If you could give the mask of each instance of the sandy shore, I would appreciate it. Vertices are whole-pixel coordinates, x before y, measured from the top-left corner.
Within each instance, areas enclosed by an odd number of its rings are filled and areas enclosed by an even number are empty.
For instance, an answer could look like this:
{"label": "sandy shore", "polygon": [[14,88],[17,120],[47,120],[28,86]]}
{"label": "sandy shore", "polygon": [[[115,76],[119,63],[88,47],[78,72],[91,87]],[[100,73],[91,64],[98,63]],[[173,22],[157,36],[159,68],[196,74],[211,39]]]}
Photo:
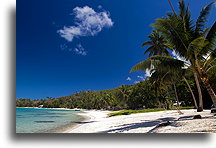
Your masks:
{"label": "sandy shore", "polygon": [[[87,120],[81,122],[76,126],[65,132],[70,133],[204,133],[215,133],[216,129],[215,127],[216,123],[214,114],[210,114],[210,110],[205,110],[202,112],[197,113],[195,109],[189,110],[182,110],[183,115],[179,115],[176,110],[170,111],[162,111],[158,112],[142,113],[127,115],[108,117],[107,114],[111,111],[97,111],[93,110],[89,111],[85,111],[82,115],[87,116]],[[156,127],[159,123],[169,121],[173,123],[167,126],[160,127]],[[199,114],[202,116],[202,119],[192,119],[194,115]]]}

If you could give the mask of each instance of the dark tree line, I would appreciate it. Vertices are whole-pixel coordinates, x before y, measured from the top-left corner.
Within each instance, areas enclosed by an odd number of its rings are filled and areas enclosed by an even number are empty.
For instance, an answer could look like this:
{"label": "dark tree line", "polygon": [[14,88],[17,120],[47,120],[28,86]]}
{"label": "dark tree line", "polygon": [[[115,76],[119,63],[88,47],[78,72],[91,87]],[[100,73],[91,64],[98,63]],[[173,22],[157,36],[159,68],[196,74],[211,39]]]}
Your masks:
{"label": "dark tree line", "polygon": [[[172,85],[165,87],[158,86],[153,83],[150,78],[148,80],[142,81],[136,84],[132,85],[123,85],[117,88],[107,90],[97,91],[83,91],[67,96],[56,98],[46,97],[46,99],[41,99],[37,100],[37,99],[32,100],[28,99],[16,99],[16,107],[37,107],[42,104],[46,108],[73,108],[96,109],[116,110],[125,109],[135,109],[154,108],[158,108],[156,107],[170,109],[173,107],[172,105],[175,100],[175,94],[173,90]],[[175,84],[177,88],[177,93],[180,101],[184,101],[187,106],[194,106],[193,100],[191,95],[186,85],[183,80],[182,80]],[[203,86],[203,95],[205,95],[207,100],[210,100],[208,93]],[[193,80],[189,80],[189,82],[195,92],[196,88],[195,84]],[[211,104],[207,101],[203,103],[205,108],[209,107]],[[192,77],[192,74],[188,74],[187,78],[188,77]],[[215,79],[214,74],[212,74],[212,79]],[[195,93],[195,96],[199,95]]]}

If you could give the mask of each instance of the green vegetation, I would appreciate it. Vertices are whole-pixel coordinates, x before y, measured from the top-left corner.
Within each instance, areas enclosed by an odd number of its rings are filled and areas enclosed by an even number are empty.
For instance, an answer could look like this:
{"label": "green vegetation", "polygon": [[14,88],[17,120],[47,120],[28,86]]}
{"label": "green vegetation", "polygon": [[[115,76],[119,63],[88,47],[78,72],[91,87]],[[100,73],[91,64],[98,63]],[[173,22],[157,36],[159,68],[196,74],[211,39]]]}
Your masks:
{"label": "green vegetation", "polygon": [[126,115],[138,113],[143,113],[152,112],[163,111],[166,109],[160,108],[155,108],[153,109],[136,110],[124,110],[112,113],[111,113],[107,115],[111,116]]}
{"label": "green vegetation", "polygon": [[185,102],[185,106],[193,106],[189,108],[196,108],[201,111],[205,108],[209,108],[216,101],[215,93],[216,87],[215,83],[216,79],[216,23],[214,22],[212,26],[206,27],[207,18],[213,4],[211,3],[202,9],[198,18],[195,22],[191,19],[191,15],[188,7],[183,0],[179,1],[179,11],[177,14],[173,8],[173,13],[169,13],[164,17],[156,19],[156,23],[152,24],[153,30],[151,34],[147,36],[150,40],[142,44],[142,47],[150,46],[143,53],[148,54],[148,58],[134,66],[131,70],[131,72],[138,71],[143,71],[150,70],[152,75],[145,80],[133,85],[123,85],[117,88],[99,91],[82,91],[65,97],[55,98],[47,97],[46,99],[34,100],[20,98],[16,100],[16,107],[36,107],[40,105],[49,108],[77,108],[94,109],[117,110],[127,110],[111,114],[112,115],[128,114],[142,112],[156,111],[174,109],[173,102],[177,101],[178,109],[184,109],[189,107],[182,108],[178,102],[183,101]]}
{"label": "green vegetation", "polygon": [[[150,53],[149,58],[139,63],[132,68],[130,72],[138,71],[140,70],[145,71],[148,69],[152,69],[152,75],[156,75],[156,79],[151,77],[159,86],[165,87],[172,84],[174,89],[176,101],[179,102],[179,98],[177,92],[176,86],[177,82],[183,78],[187,84],[193,97],[194,103],[198,111],[203,111],[203,97],[202,86],[205,87],[214,105],[216,98],[215,93],[213,88],[210,83],[209,75],[211,75],[215,69],[216,55],[215,57],[216,49],[215,47],[216,43],[216,25],[215,21],[211,27],[207,28],[206,26],[207,18],[212,6],[215,2],[209,4],[201,10],[200,15],[194,24],[191,18],[189,7],[185,4],[184,0],[179,1],[179,13],[176,13],[173,8],[173,13],[169,13],[164,17],[158,18],[154,24],[152,24],[153,28],[152,35],[149,36],[151,40],[154,44],[148,44],[153,45],[151,50],[147,49]],[[199,99],[199,106],[197,106],[197,101],[194,96],[193,92],[187,82],[187,78],[185,76],[185,72],[192,73],[194,78],[198,93]],[[163,49],[166,47],[178,58],[174,58],[173,56],[167,55],[167,51]],[[157,77],[161,77],[158,81]],[[147,41],[143,44],[146,45]],[[157,35],[154,34],[157,32]]]}
{"label": "green vegetation", "polygon": [[[126,115],[138,113],[142,113],[153,112],[164,111],[168,109],[160,108],[152,108],[154,109],[150,109],[138,110],[123,110],[111,113],[108,114],[108,116],[111,116],[109,117],[113,116]],[[183,110],[186,109],[194,109],[194,106],[187,106],[185,107],[180,107],[179,109]]]}
{"label": "green vegetation", "polygon": [[178,108],[182,110],[187,109],[194,109],[196,107],[192,106],[187,106],[183,107]]}
{"label": "green vegetation", "polygon": [[[132,85],[123,85],[117,88],[112,89],[108,90],[96,91],[84,91],[75,93],[71,95],[58,98],[52,98],[48,97],[45,99],[36,100],[24,99],[16,99],[16,107],[38,107],[40,104],[47,108],[74,108],[97,109],[113,110],[132,109],[136,109],[159,108],[170,109],[174,108],[173,106],[173,100],[175,102],[174,93],[170,86],[166,89],[161,89],[159,94],[156,90],[154,84],[152,84],[150,80],[146,80],[139,83]],[[179,82],[181,83],[177,83],[177,89],[185,92],[178,95],[181,97],[181,101],[185,102],[188,107],[193,105],[191,96],[189,94],[191,93],[187,89],[185,83]],[[192,83],[194,82],[189,82]]]}

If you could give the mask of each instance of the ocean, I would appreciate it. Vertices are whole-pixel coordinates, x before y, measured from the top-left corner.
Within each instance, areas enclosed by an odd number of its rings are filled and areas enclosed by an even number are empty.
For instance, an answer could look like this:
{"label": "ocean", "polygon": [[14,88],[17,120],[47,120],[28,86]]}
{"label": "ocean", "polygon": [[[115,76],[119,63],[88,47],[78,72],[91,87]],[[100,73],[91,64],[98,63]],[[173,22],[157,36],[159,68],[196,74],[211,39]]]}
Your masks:
{"label": "ocean", "polygon": [[16,108],[16,133],[60,133],[76,125],[76,124],[84,119],[85,118],[79,115],[77,114],[82,112],[80,111],[69,110],[63,109],[54,109],[34,108]]}

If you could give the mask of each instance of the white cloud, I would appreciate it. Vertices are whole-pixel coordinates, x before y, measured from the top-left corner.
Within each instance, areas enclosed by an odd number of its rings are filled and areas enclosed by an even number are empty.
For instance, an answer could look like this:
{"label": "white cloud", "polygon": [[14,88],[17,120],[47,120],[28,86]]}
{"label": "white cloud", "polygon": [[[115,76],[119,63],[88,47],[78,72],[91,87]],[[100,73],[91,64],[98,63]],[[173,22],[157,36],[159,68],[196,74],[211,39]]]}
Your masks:
{"label": "white cloud", "polygon": [[102,9],[103,7],[100,5],[98,5],[98,9]]}
{"label": "white cloud", "polygon": [[78,44],[76,48],[74,49],[75,53],[81,55],[86,56],[87,54],[87,53],[81,44]]}
{"label": "white cloud", "polygon": [[61,50],[67,50],[68,48],[69,47],[65,44],[61,44],[60,46]]}
{"label": "white cloud", "polygon": [[64,38],[68,41],[72,41],[75,36],[81,36],[82,34],[82,33],[79,27],[69,26],[70,27],[65,27],[62,29],[57,31],[60,35],[60,36]]}
{"label": "white cloud", "polygon": [[177,53],[173,50],[172,53],[173,58],[183,61],[185,64],[186,65],[182,68],[187,68],[191,65],[189,61],[182,57]]}
{"label": "white cloud", "polygon": [[146,69],[145,73],[145,77],[151,77],[152,73],[151,72],[150,73],[151,69]]}
{"label": "white cloud", "polygon": [[128,78],[125,80],[130,81],[132,80],[130,77],[126,77]]}
{"label": "white cloud", "polygon": [[175,58],[182,61],[185,61],[185,59],[181,57],[180,56],[180,55],[173,50],[172,53],[173,58]]}
{"label": "white cloud", "polygon": [[105,11],[99,12],[95,12],[95,10],[87,6],[83,6],[85,7],[77,7],[73,9],[73,13],[75,16],[75,25],[73,26],[65,26],[64,28],[57,31],[60,35],[60,36],[64,38],[68,41],[70,42],[73,41],[74,37],[91,36],[93,36],[102,31],[103,28],[108,28],[113,26],[113,24],[114,24],[109,15],[109,12]]}
{"label": "white cloud", "polygon": [[144,81],[146,79],[142,76],[138,76],[136,77],[142,80],[140,81]]}
{"label": "white cloud", "polygon": [[134,81],[134,84],[136,84],[140,82],[141,81]]}

